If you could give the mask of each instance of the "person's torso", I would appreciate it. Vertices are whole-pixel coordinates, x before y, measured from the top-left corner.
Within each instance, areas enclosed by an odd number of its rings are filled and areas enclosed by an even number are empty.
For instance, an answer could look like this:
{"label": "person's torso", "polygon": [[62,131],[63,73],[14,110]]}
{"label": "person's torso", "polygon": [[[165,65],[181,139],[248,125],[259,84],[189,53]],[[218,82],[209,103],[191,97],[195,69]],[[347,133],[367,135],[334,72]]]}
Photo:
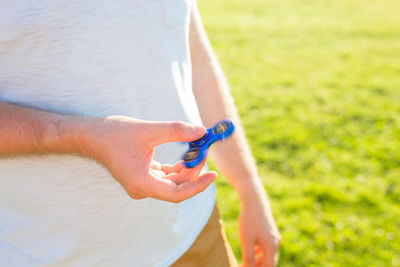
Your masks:
{"label": "person's torso", "polygon": [[[196,123],[201,123],[191,88],[191,68],[188,47],[188,32],[191,4],[189,0],[155,0],[81,1],[19,0],[0,2],[0,101],[14,103],[34,108],[80,116],[94,116],[123,115],[149,120],[180,120]],[[173,204],[151,199],[137,201],[130,199],[121,187],[106,170],[92,160],[66,155],[48,155],[0,159],[0,262],[28,265],[63,264],[77,265],[158,266],[170,263],[188,247],[207,220],[215,202],[215,189],[212,185],[202,193],[180,204]],[[175,162],[180,159],[186,147],[178,142],[156,148],[155,158],[161,162]]]}

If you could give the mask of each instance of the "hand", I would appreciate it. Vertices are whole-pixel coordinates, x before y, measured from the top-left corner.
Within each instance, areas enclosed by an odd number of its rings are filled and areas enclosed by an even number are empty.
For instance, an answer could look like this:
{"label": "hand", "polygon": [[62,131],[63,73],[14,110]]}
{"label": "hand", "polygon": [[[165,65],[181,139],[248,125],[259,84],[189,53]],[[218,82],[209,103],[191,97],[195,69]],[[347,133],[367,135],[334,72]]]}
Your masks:
{"label": "hand", "polygon": [[189,169],[183,167],[181,162],[171,165],[164,165],[152,160],[155,146],[168,142],[178,141],[183,142],[192,141],[199,138],[205,134],[205,128],[201,126],[195,126],[181,122],[154,122],[139,120],[122,116],[112,116],[103,120],[93,119],[87,129],[86,148],[84,154],[95,159],[108,169],[113,176],[124,188],[132,198],[139,199],[150,197],[171,202],[177,203],[189,198],[205,190],[216,177],[216,172],[207,172],[200,176],[199,175],[205,161],[195,168]]}
{"label": "hand", "polygon": [[243,264],[244,267],[251,267],[255,266],[272,267],[277,264],[279,253],[279,248],[281,241],[281,237],[272,215],[268,200],[264,192],[260,192],[249,197],[242,201],[242,209],[239,218],[239,234],[242,246]]}

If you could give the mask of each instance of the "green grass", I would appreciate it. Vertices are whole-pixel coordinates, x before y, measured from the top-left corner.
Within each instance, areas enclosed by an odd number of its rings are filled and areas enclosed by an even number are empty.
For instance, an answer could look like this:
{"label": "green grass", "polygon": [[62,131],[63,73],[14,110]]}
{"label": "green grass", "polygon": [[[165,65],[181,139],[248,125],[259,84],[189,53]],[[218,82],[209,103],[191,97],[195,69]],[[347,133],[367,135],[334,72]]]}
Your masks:
{"label": "green grass", "polygon": [[[271,199],[273,210],[283,238],[279,266],[400,266],[400,37],[400,1],[396,0],[245,0],[199,0],[199,5],[208,34],[229,81],[266,189]],[[228,236],[237,257],[241,259],[237,230],[237,217],[240,208],[237,195],[223,178],[217,182],[219,202]]]}

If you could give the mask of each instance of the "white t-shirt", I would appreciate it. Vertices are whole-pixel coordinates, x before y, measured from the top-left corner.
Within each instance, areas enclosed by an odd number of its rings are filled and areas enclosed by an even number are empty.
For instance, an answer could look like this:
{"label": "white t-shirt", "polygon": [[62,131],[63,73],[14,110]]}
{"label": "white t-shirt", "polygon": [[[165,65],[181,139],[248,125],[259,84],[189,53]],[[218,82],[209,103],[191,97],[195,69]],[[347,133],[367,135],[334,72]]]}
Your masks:
{"label": "white t-shirt", "polygon": [[[0,2],[0,101],[19,104],[49,111],[86,116],[124,115],[147,120],[180,120],[196,123],[201,123],[191,86],[191,68],[188,39],[191,0],[14,0]],[[208,187],[205,191],[186,201],[176,204],[151,199],[133,200],[102,166],[92,160],[69,155],[42,155],[0,159],[0,266],[40,266],[54,264],[58,266],[166,266],[174,262],[188,249],[208,220],[215,203],[215,185]],[[156,148],[155,159],[163,163],[172,163],[178,161],[186,149],[185,144],[171,143]]]}

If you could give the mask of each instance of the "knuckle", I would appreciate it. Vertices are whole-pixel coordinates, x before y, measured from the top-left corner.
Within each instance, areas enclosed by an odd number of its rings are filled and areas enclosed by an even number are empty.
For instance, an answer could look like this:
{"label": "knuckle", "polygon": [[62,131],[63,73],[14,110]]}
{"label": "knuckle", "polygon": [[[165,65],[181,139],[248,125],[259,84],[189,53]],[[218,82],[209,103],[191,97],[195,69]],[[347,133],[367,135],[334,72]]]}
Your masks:
{"label": "knuckle", "polygon": [[275,243],[276,247],[280,247],[280,246],[282,243],[282,239],[280,236],[275,239]]}
{"label": "knuckle", "polygon": [[252,263],[253,261],[253,256],[254,256],[252,252],[253,251],[247,250],[245,251],[243,251],[243,261],[246,263]]}
{"label": "knuckle", "polygon": [[176,204],[180,203],[185,199],[177,196],[176,197],[172,197],[174,198],[170,201]]}
{"label": "knuckle", "polygon": [[195,194],[203,192],[206,188],[207,189],[208,186],[205,186],[198,189],[199,191]]}
{"label": "knuckle", "polygon": [[137,189],[132,189],[132,187],[129,191],[127,190],[126,190],[129,196],[133,199],[143,199],[144,197],[140,194],[139,194]]}
{"label": "knuckle", "polygon": [[129,195],[132,199],[139,200],[144,198],[141,196],[139,196],[135,194],[130,193]]}
{"label": "knuckle", "polygon": [[130,185],[126,187],[126,190],[131,197],[134,196],[139,196],[140,194],[140,192],[138,188],[134,185]]}
{"label": "knuckle", "polygon": [[179,134],[181,134],[184,130],[186,126],[184,122],[182,121],[177,121],[172,123],[172,126],[174,133]]}
{"label": "knuckle", "polygon": [[244,262],[248,265],[249,265],[253,264],[254,260],[253,261],[252,255],[249,254],[251,253],[248,253],[244,255]]}

